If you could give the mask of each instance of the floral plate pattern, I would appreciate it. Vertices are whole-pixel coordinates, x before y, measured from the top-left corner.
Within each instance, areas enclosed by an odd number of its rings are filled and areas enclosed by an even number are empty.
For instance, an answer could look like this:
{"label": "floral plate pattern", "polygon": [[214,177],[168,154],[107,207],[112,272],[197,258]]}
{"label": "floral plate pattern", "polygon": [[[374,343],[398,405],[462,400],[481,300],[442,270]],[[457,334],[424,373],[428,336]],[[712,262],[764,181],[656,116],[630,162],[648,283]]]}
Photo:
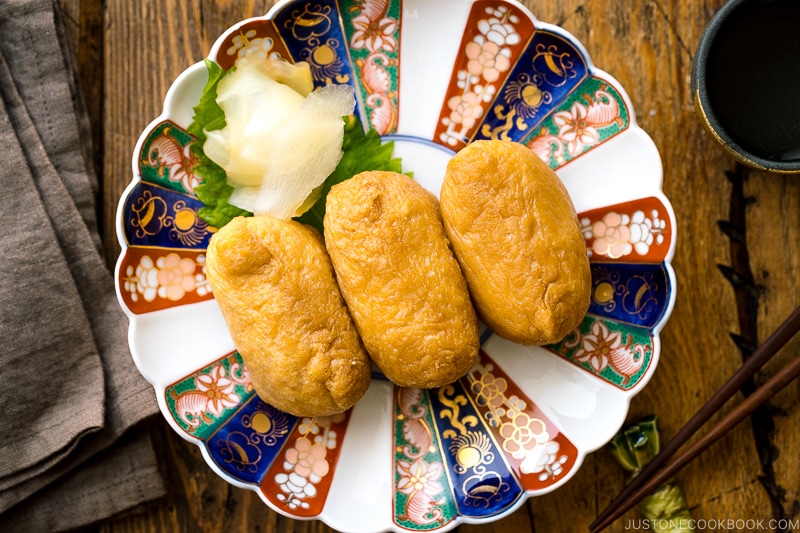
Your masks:
{"label": "floral plate pattern", "polygon": [[457,150],[477,139],[509,139],[526,145],[557,172],[574,199],[591,263],[593,286],[590,308],[582,323],[557,345],[522,347],[488,333],[483,336],[480,362],[456,383],[430,390],[401,388],[375,378],[363,399],[348,412],[334,417],[298,418],[266,405],[254,392],[246,368],[230,338],[205,276],[205,250],[215,229],[199,218],[191,135],[186,131],[208,75],[202,62],[187,69],[169,89],[162,113],[142,133],[133,156],[133,177],[118,207],[118,236],[123,249],[116,268],[117,294],[130,320],[130,346],[137,368],[154,386],[162,412],[175,431],[199,446],[209,466],[231,484],[253,490],[274,510],[297,519],[318,519],[341,531],[446,531],[464,522],[481,523],[504,517],[530,497],[554,490],[574,476],[586,454],[606,444],[624,421],[631,398],[644,387],[656,369],[660,351],[659,332],[668,319],[675,301],[675,276],[670,264],[675,250],[675,216],[662,190],[662,165],[652,139],[636,125],[632,104],[617,81],[594,66],[581,44],[560,28],[540,22],[524,7],[511,0],[289,0],[278,3],[266,16],[240,21],[217,40],[208,57],[228,69],[247,52],[309,62],[316,85],[351,84],[356,92],[356,114],[362,123],[395,143],[395,153],[417,180],[437,195],[447,161]]}

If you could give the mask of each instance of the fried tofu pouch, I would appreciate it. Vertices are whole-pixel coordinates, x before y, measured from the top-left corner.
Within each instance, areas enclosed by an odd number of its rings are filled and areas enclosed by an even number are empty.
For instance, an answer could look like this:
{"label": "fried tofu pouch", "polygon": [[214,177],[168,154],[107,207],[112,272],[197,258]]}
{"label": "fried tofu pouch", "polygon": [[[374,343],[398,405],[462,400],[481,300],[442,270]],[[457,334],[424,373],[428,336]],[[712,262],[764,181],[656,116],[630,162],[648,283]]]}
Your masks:
{"label": "fried tofu pouch", "polygon": [[283,411],[298,416],[322,416],[344,412],[358,401],[368,388],[371,378],[371,362],[364,349],[337,285],[321,236],[316,230],[293,221],[282,221],[268,216],[236,217],[212,237],[207,252],[207,277],[237,349],[240,353],[250,374],[255,390],[264,401]]}
{"label": "fried tofu pouch", "polygon": [[468,284],[478,316],[499,336],[521,344],[538,345],[558,342],[581,322],[589,306],[591,283],[590,267],[584,240],[571,198],[557,175],[531,150],[521,144],[508,141],[475,141],[461,150],[449,161],[440,194],[441,208],[445,229]]}
{"label": "fried tofu pouch", "polygon": [[470,301],[467,286],[444,233],[436,198],[409,177],[394,172],[372,171],[359,174],[333,187],[327,197],[324,223],[326,244],[342,292],[367,351],[385,376],[396,385],[407,387],[434,388],[453,382],[464,375],[478,361],[479,339],[477,318]]}

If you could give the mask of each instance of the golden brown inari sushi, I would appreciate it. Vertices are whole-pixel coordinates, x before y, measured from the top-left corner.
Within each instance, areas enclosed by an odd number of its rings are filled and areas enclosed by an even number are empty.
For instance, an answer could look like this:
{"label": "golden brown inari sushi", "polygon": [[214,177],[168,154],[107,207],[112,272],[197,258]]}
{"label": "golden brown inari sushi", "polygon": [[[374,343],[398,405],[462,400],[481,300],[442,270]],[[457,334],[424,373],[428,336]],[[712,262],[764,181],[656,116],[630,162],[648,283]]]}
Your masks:
{"label": "golden brown inari sushi", "polygon": [[267,216],[235,218],[212,237],[207,252],[207,276],[236,347],[240,353],[250,374],[255,390],[264,401],[283,411],[298,416],[320,416],[341,413],[355,404],[367,390],[371,379],[371,362],[364,349],[337,285],[321,236],[316,230],[293,221],[283,221]]}
{"label": "golden brown inari sushi", "polygon": [[479,317],[498,335],[518,343],[532,345],[558,342],[580,323],[588,308],[591,288],[590,268],[584,240],[572,201],[558,176],[529,148],[515,142],[492,140],[474,142],[461,150],[449,161],[440,194],[441,208],[445,229],[468,284]]}
{"label": "golden brown inari sushi", "polygon": [[398,386],[428,388],[445,385],[463,376],[477,361],[479,342],[477,319],[469,298],[467,286],[444,233],[436,198],[409,177],[392,172],[372,171],[362,173],[333,187],[327,197],[324,223],[326,244],[342,292],[368,353],[387,378]]}

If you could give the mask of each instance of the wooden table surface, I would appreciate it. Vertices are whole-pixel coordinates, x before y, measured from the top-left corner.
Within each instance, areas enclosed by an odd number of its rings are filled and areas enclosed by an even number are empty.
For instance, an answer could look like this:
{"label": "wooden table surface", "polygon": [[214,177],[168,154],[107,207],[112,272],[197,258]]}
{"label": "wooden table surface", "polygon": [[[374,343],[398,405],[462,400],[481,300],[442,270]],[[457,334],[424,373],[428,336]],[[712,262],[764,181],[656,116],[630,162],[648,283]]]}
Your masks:
{"label": "wooden table surface", "polygon": [[[703,29],[724,0],[523,0],[540,20],[562,26],[584,44],[595,63],[618,79],[631,97],[640,126],[654,139],[664,161],[664,193],[670,198],[677,217],[677,252],[673,263],[678,282],[676,307],[662,335],[662,356],[652,381],[630,406],[629,421],[651,413],[658,415],[663,439],[675,433],[759,344],[800,304],[800,178],[747,170],[734,164],[702,128],[693,109],[690,91],[690,71],[694,51]],[[76,44],[82,81],[94,125],[98,171],[102,181],[100,212],[109,266],[113,266],[119,252],[114,226],[116,203],[131,177],[131,154],[141,130],[160,113],[167,88],[181,71],[204,57],[221,31],[244,18],[265,13],[274,2],[266,0],[59,0],[67,13],[69,33]],[[794,520],[794,530],[800,531],[800,383],[793,383],[676,476],[696,520],[762,520],[756,531],[768,530],[769,519]],[[198,449],[175,434],[158,416],[150,421],[169,494],[142,513],[101,522],[98,532],[241,532],[332,531],[322,523],[292,521],[270,510],[251,492],[229,486],[206,467]],[[625,474],[606,449],[590,454],[581,469],[565,486],[548,495],[532,499],[513,515],[487,526],[461,526],[459,531],[550,532],[588,531],[588,525],[625,484]],[[800,339],[793,340],[723,411],[727,410],[800,351]],[[636,529],[636,513],[632,511],[608,530],[617,532]]]}

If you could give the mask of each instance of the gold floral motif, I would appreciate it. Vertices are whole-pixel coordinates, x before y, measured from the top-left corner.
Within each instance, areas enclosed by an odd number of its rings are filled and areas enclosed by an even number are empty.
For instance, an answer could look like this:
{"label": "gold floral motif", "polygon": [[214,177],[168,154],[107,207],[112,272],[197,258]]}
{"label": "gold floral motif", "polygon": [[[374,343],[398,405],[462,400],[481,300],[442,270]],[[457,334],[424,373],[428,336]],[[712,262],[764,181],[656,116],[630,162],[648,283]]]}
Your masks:
{"label": "gold floral motif", "polygon": [[496,376],[492,373],[494,366],[490,363],[485,365],[477,365],[467,376],[476,404],[486,409],[484,419],[490,427],[497,428],[502,450],[515,460],[520,461],[520,471],[525,474],[548,472],[544,477],[559,475],[563,470],[558,467],[566,461],[566,456],[557,456],[559,444],[551,438],[545,421],[529,414],[527,401],[515,395],[507,395],[508,383],[505,378]]}

